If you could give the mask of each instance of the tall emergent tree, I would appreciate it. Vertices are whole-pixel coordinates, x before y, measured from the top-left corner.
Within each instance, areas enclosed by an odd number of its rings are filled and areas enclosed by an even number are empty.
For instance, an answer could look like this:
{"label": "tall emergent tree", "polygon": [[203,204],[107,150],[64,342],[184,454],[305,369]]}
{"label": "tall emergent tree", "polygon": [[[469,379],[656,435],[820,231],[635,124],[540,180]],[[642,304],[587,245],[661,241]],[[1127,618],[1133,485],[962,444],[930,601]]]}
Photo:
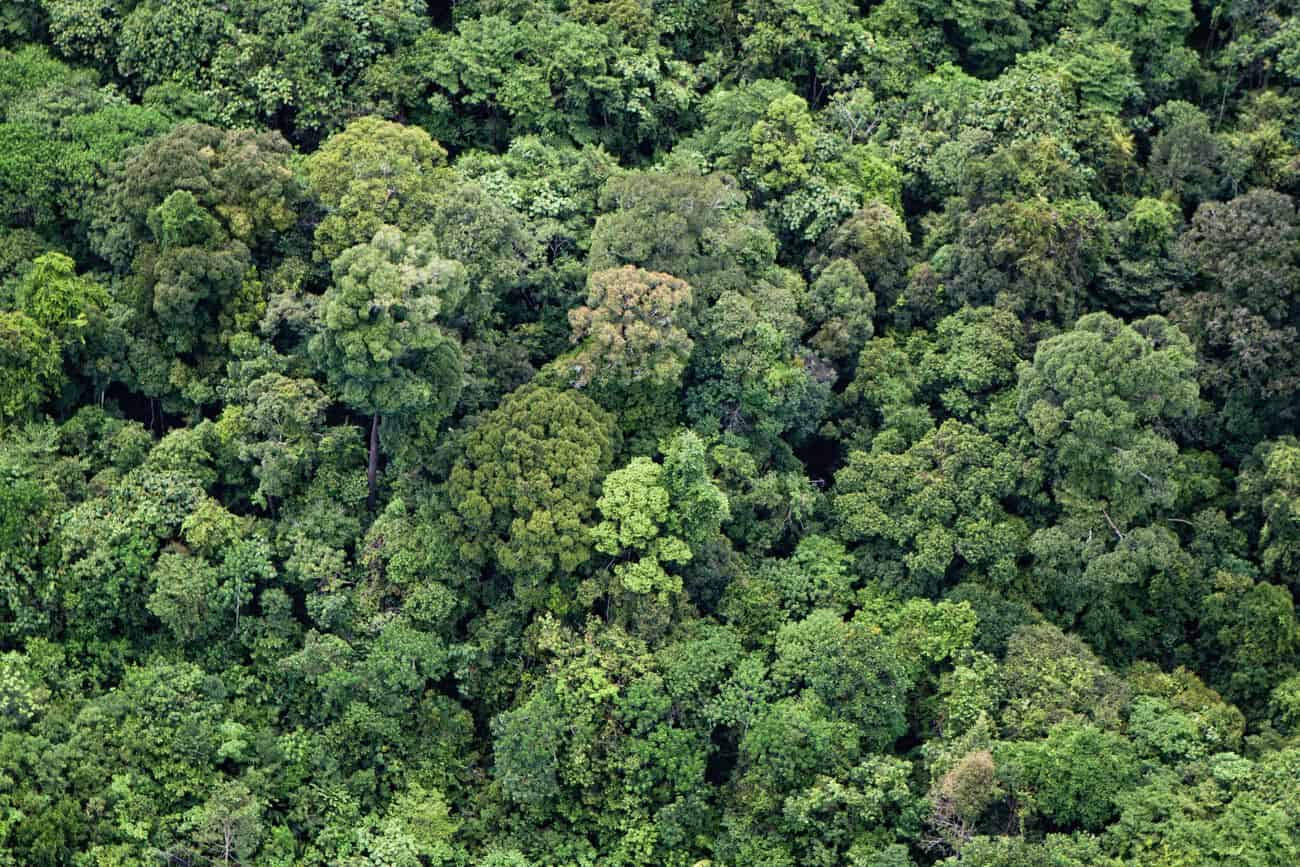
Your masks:
{"label": "tall emergent tree", "polygon": [[573,386],[587,389],[596,402],[619,416],[636,452],[651,451],[657,438],[668,433],[678,417],[682,379],[695,341],[690,337],[692,289],[686,282],[670,275],[628,266],[597,271],[589,276],[587,304],[569,311],[572,341],[578,348],[567,360]]}
{"label": "tall emergent tree", "polygon": [[422,428],[435,427],[453,405],[460,386],[459,350],[455,339],[438,326],[438,317],[453,310],[465,290],[466,272],[461,264],[432,254],[432,239],[424,234],[408,239],[397,227],[382,226],[369,242],[345,249],[333,262],[334,281],[321,300],[319,330],[309,343],[310,354],[341,401],[370,417],[368,478],[369,506],[375,505],[381,423],[386,416],[412,417],[424,414],[417,422]]}

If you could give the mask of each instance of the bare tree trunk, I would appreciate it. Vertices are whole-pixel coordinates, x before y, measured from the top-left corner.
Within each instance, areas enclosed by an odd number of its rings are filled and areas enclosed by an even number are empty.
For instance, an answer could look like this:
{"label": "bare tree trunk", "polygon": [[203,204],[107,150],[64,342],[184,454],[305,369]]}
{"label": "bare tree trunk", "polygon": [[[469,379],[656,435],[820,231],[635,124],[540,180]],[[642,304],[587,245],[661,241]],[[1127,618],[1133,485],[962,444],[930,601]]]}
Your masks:
{"label": "bare tree trunk", "polygon": [[223,849],[222,858],[224,867],[229,867],[233,851],[233,846],[235,837],[234,824],[233,820],[228,817],[223,821],[222,831],[223,833]]}
{"label": "bare tree trunk", "polygon": [[369,441],[369,457],[367,477],[368,485],[368,507],[372,512],[376,505],[376,492],[378,465],[378,452],[380,416],[377,412],[373,415]]}

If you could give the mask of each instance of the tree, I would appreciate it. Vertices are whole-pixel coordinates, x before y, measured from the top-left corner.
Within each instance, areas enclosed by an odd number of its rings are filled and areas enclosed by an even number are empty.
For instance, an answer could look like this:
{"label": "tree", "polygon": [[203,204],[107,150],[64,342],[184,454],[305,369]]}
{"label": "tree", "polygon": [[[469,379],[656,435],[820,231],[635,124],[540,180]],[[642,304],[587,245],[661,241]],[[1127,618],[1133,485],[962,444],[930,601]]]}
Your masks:
{"label": "tree", "polygon": [[1104,249],[1104,211],[1088,198],[1051,202],[1040,199],[1026,201],[1014,200],[989,204],[958,215],[955,236],[936,263],[956,300],[974,306],[998,303],[1027,317],[1042,317],[1050,322],[1067,323],[1087,309],[1088,292],[1099,270]]}
{"label": "tree", "polygon": [[[96,221],[91,241],[97,252],[123,271],[143,245],[160,241],[149,217],[173,192],[184,191],[220,226],[221,233],[242,243],[261,257],[290,238],[304,197],[301,185],[288,163],[293,149],[277,133],[259,133],[247,130],[223,130],[197,123],[186,123],[149,142],[120,165],[106,194],[108,205]],[[192,237],[200,228],[192,221],[186,234]]]}
{"label": "tree", "polygon": [[1253,709],[1263,706],[1269,687],[1285,680],[1296,668],[1295,655],[1300,645],[1300,627],[1290,593],[1280,585],[1253,581],[1248,577],[1221,572],[1216,576],[1213,591],[1204,598],[1203,627],[1213,634],[1220,652],[1214,667],[1220,672],[1215,684],[1222,684],[1226,693],[1244,707]]}
{"label": "tree", "polygon": [[1110,0],[1088,0],[1074,8],[1071,18],[1076,28],[1094,27],[1109,39],[1132,51],[1134,65],[1141,75],[1147,96],[1155,102],[1164,98],[1190,77],[1195,60],[1186,56],[1192,53],[1186,46],[1186,40],[1196,22],[1191,3],[1186,0],[1165,0],[1142,7]]}
{"label": "tree", "polygon": [[264,834],[262,815],[264,807],[243,782],[228,779],[216,787],[205,802],[193,811],[194,837],[200,851],[205,853],[225,867],[250,862],[258,848]]}
{"label": "tree", "polygon": [[331,136],[304,164],[308,186],[326,212],[315,233],[315,256],[330,262],[352,246],[370,241],[383,225],[391,225],[404,232],[421,229],[431,218],[436,195],[447,183],[449,173],[443,168],[447,152],[419,127],[404,126],[371,116],[352,121],[344,130]]}
{"label": "tree", "polygon": [[668,275],[626,266],[593,273],[589,279],[587,304],[569,312],[573,343],[582,345],[573,362],[577,385],[600,384],[624,388],[644,381],[654,385],[671,385],[679,383],[693,344],[688,332],[692,299],[690,287],[683,281]]}
{"label": "tree", "polygon": [[1108,230],[1110,240],[1107,260],[1101,276],[1108,309],[1129,316],[1138,316],[1155,312],[1159,303],[1181,278],[1180,271],[1173,260],[1172,251],[1177,232],[1182,223],[1181,215],[1174,205],[1161,199],[1140,198],[1122,218],[1112,221]]}
{"label": "tree", "polygon": [[527,384],[506,397],[498,408],[485,415],[467,435],[446,487],[453,509],[448,518],[464,559],[480,565],[492,564],[516,580],[516,593],[530,605],[564,610],[571,603],[563,597],[564,581],[545,587],[548,578],[570,575],[592,556],[587,524],[595,509],[600,482],[612,464],[618,437],[613,419],[583,394]]}
{"label": "tree", "polygon": [[806,102],[798,95],[788,94],[770,102],[761,120],[756,121],[750,132],[750,170],[756,175],[758,188],[770,194],[779,193],[808,178],[811,172],[810,162],[815,145],[813,121]]}
{"label": "tree", "polygon": [[896,454],[883,448],[869,453],[854,450],[835,478],[833,505],[845,542],[858,543],[855,551],[860,575],[907,587],[910,594],[934,595],[963,575],[1006,589],[1018,583],[1019,559],[1024,555],[1029,532],[1023,521],[1010,514],[1007,507],[1020,485],[1017,463],[991,437],[952,419],[930,432],[905,451]]}
{"label": "tree", "polygon": [[1300,572],[1300,442],[1289,436],[1260,444],[1254,452],[1254,459],[1241,475],[1239,485],[1242,498],[1264,518],[1259,530],[1260,562],[1268,574],[1293,581]]}
{"label": "tree", "polygon": [[358,115],[372,112],[392,117],[405,113],[421,120],[428,116],[411,54],[430,23],[421,8],[406,0],[363,0],[357,3],[309,3],[286,7],[269,7],[254,3],[234,5],[229,11],[238,30],[235,37],[219,41],[199,81],[224,123],[233,126],[272,126],[310,147]]}
{"label": "tree", "polygon": [[1129,521],[1149,515],[1156,508],[1172,506],[1178,497],[1179,480],[1174,470],[1178,446],[1158,425],[1194,415],[1199,390],[1192,376],[1195,364],[1188,338],[1162,317],[1148,317],[1129,325],[1103,312],[1080,318],[1072,330],[1040,343],[1032,362],[1020,365],[1019,409],[1045,453],[1055,499],[1065,508],[1092,508],[1121,528]]}
{"label": "tree", "polygon": [[515,829],[543,859],[547,852],[615,852],[637,862],[669,863],[703,855],[703,846],[691,833],[707,825],[691,815],[707,796],[703,774],[712,748],[709,725],[699,715],[713,693],[699,701],[677,692],[684,718],[674,719],[672,689],[664,675],[666,666],[642,642],[613,627],[590,623],[585,631],[576,634],[545,614],[536,622],[537,647],[548,671],[520,696],[515,708],[494,718],[492,728],[496,775],[511,802],[498,807],[493,819]]}
{"label": "tree", "polygon": [[151,576],[155,588],[149,597],[148,608],[183,643],[210,636],[215,618],[213,610],[218,607],[218,576],[216,567],[201,557],[193,557],[176,550],[161,553]]}
{"label": "tree", "polygon": [[457,329],[466,334],[481,335],[504,314],[519,317],[521,307],[531,312],[541,305],[537,284],[546,281],[545,254],[533,227],[510,201],[475,181],[446,182],[432,204],[430,214],[419,225],[420,231],[428,231],[436,240],[438,252],[444,257],[460,261],[468,272],[469,292],[455,319]]}
{"label": "tree", "polygon": [[[847,385],[841,398],[842,416],[836,422],[845,449],[897,451],[915,442],[935,426],[935,420],[947,417],[965,422],[1003,442],[1019,438],[1022,424],[1016,413],[1015,379],[1024,351],[1025,336],[1019,320],[1007,310],[992,307],[966,308],[939,321],[933,332],[916,329],[906,339],[891,333],[867,342],[857,360],[854,380]],[[1026,475],[1038,471],[1026,462]],[[1023,447],[1014,446],[1023,457]]]}
{"label": "tree", "polygon": [[465,268],[458,263],[435,256],[428,234],[407,239],[398,228],[383,226],[369,242],[348,248],[332,264],[334,282],[321,299],[320,329],[309,344],[309,351],[342,402],[370,417],[368,480],[370,508],[375,508],[381,422],[386,418],[416,418],[418,426],[432,432],[453,406],[461,383],[458,344],[438,327],[439,317],[448,315],[462,299],[466,282]]}
{"label": "tree", "polygon": [[[21,51],[14,59],[22,71],[8,77],[12,83],[25,82],[4,111],[9,121],[41,135],[47,159],[28,176],[29,184],[51,183],[49,206],[60,220],[59,230],[79,248],[93,219],[101,213],[102,195],[113,170],[131,150],[170,129],[174,122],[154,107],[130,104],[115,89],[102,87],[98,77],[90,69],[66,66],[46,57],[38,60]],[[13,155],[22,165],[23,149],[19,142]]]}
{"label": "tree", "polygon": [[746,3],[737,10],[740,27],[739,58],[746,77],[771,77],[794,80],[812,96],[818,83],[837,81],[839,68],[849,48],[862,34],[851,3],[835,2],[818,5],[802,3],[797,0],[783,0],[772,4]]}
{"label": "tree", "polygon": [[[1024,598],[1040,606],[1055,621],[1079,631],[1097,651],[1117,665],[1141,658],[1159,660],[1166,664],[1190,661],[1189,642],[1196,634],[1200,598],[1210,590],[1210,576],[1182,546],[1179,536],[1166,522],[1113,530],[1104,522],[1109,512],[1100,515],[1103,522],[1099,526],[1096,513],[1083,512],[1066,516],[1057,524],[1037,531],[1030,539],[1029,550],[1034,560]],[[1198,527],[1203,516],[1199,514],[1191,526]]]}
{"label": "tree", "polygon": [[1056,507],[1055,523],[1037,530],[1030,541],[1037,581],[1027,597],[1038,605],[1049,601],[1064,624],[1080,615],[1091,640],[1113,660],[1131,659],[1138,655],[1169,659],[1183,648],[1197,615],[1196,600],[1208,590],[1206,572],[1197,569],[1170,523],[1187,521],[1198,498],[1217,491],[1214,464],[1180,452],[1166,425],[1193,417],[1199,408],[1189,341],[1162,317],[1149,317],[1127,325],[1105,313],[1083,316],[1072,330],[1040,343],[1033,362],[1020,365],[1019,408],[1042,455],[1047,485]]}
{"label": "tree", "polygon": [[1210,117],[1190,103],[1175,99],[1159,107],[1153,114],[1162,129],[1154,138],[1148,168],[1155,190],[1171,190],[1184,201],[1197,203],[1212,198],[1222,189],[1224,182],[1222,175],[1223,146],[1212,130]]}
{"label": "tree", "polygon": [[216,8],[188,7],[156,0],[147,0],[135,6],[124,18],[117,40],[117,62],[119,70],[141,91],[149,86],[171,80],[197,89],[203,74],[218,46],[232,38],[232,22],[228,16]]}
{"label": "tree", "polygon": [[50,159],[50,145],[42,131],[31,124],[0,123],[0,203],[16,224],[42,227],[54,223],[57,218],[54,206],[58,181],[55,161]]}
{"label": "tree", "polygon": [[815,270],[820,274],[838,260],[843,259],[853,264],[881,303],[881,310],[889,310],[906,284],[911,255],[911,237],[901,217],[887,204],[872,202],[852,215],[820,240],[812,258]]}
{"label": "tree", "polygon": [[[1220,407],[1224,432],[1232,439],[1246,441],[1244,450],[1294,416],[1294,398],[1300,387],[1300,355],[1296,349],[1296,318],[1300,310],[1291,287],[1300,276],[1300,256],[1294,251],[1300,236],[1300,217],[1290,197],[1271,191],[1256,190],[1226,202],[1207,202],[1198,207],[1189,226],[1175,245],[1174,256],[1195,275],[1191,293],[1171,292],[1167,297],[1171,318],[1197,343],[1200,379],[1209,397]],[[1260,414],[1256,407],[1263,400],[1271,410]]]}
{"label": "tree", "polygon": [[1019,627],[1009,639],[1001,673],[1006,692],[1005,704],[1001,713],[1001,728],[1006,737],[1017,740],[1040,738],[1056,724],[1066,721],[1087,722],[1108,730],[1118,729],[1132,693],[1130,687],[1104,665],[1079,637],[1065,634],[1057,627],[1043,622]]}
{"label": "tree", "polygon": [[[536,316],[537,307],[554,303],[568,310],[574,299],[581,301],[588,273],[587,254],[600,189],[617,168],[615,158],[594,144],[578,148],[529,135],[514,139],[502,154],[475,151],[462,153],[456,161],[457,174],[474,181],[495,212],[509,214],[516,221],[522,214],[528,236],[544,253],[547,266],[526,268],[524,291],[513,299],[515,310],[507,310],[507,321],[513,323],[518,316]],[[467,246],[474,248],[482,244],[462,225]],[[448,210],[450,216],[462,207],[453,202]],[[493,192],[482,189],[486,183]]]}
{"label": "tree", "polygon": [[960,853],[938,863],[945,865],[973,865],[977,867],[1118,867],[1123,862],[1107,857],[1098,838],[1086,833],[1068,834],[1047,834],[1041,842],[1018,836],[976,836],[960,849]]}
{"label": "tree", "polygon": [[876,313],[876,299],[858,267],[848,259],[836,259],[829,264],[813,282],[806,297],[804,317],[815,331],[807,338],[808,345],[846,372],[851,369],[862,349],[874,333],[874,317]]}
{"label": "tree", "polygon": [[[178,354],[193,352],[200,343],[217,343],[221,333],[220,320],[235,305],[251,262],[250,251],[243,243],[229,238],[213,215],[187,190],[176,190],[149,214],[148,225],[155,243],[153,262],[137,260],[152,313],[156,315],[167,345]],[[227,320],[226,331],[236,323]]]}
{"label": "tree", "polygon": [[1052,727],[1043,741],[1007,744],[998,753],[1001,772],[1011,792],[1058,827],[1080,827],[1090,830],[1099,830],[1116,814],[1118,798],[1139,782],[1138,762],[1130,743],[1120,735],[1103,731],[1091,725],[1062,722]]}
{"label": "tree", "polygon": [[268,372],[257,377],[245,387],[243,401],[230,403],[223,412],[222,421],[238,439],[240,458],[254,463],[252,473],[259,483],[251,501],[266,507],[295,493],[306,481],[316,462],[320,437],[329,400],[313,379],[290,377],[278,372]]}
{"label": "tree", "polygon": [[737,176],[752,161],[751,133],[755,124],[761,120],[775,101],[792,93],[788,82],[775,79],[759,79],[711,90],[701,101],[700,110],[705,123],[682,146],[696,149],[706,156],[715,168]]}
{"label": "tree", "polygon": [[852,560],[842,544],[823,535],[806,535],[801,539],[792,555],[785,558],[763,558],[753,568],[744,570],[727,585],[719,608],[722,615],[751,640],[759,643],[768,642],[787,618],[804,618],[817,609],[834,610],[842,614],[848,610],[855,595],[856,580],[851,570]]}
{"label": "tree", "polygon": [[600,214],[592,231],[589,268],[594,272],[625,265],[634,265],[652,272],[667,273],[690,284],[697,311],[701,311],[727,290],[748,291],[763,283],[783,283],[782,277],[773,273],[777,249],[775,239],[757,215],[745,209],[746,197],[733,177],[718,173],[701,176],[685,171],[667,173],[629,172],[612,177],[601,190],[599,201]]}
{"label": "tree", "polygon": [[987,808],[1005,792],[995,774],[996,766],[991,752],[987,750],[974,750],[958,759],[931,787],[930,799],[934,805],[928,822],[937,835],[932,843],[926,842],[927,847],[944,847],[959,854],[972,840],[978,821]]}
{"label": "tree", "polygon": [[666,434],[676,420],[683,375],[694,344],[689,332],[692,324],[692,288],[683,281],[668,275],[627,266],[593,273],[588,279],[587,304],[570,311],[571,342],[578,345],[576,351],[563,359],[576,387],[588,389],[594,400],[619,416],[625,433],[634,438],[632,448],[646,451],[658,437]]}
{"label": "tree", "polygon": [[694,74],[673,59],[652,35],[654,26],[634,23],[649,17],[646,9],[584,2],[564,13],[548,9],[499,8],[457,18],[454,30],[424,41],[428,56],[419,79],[430,87],[436,110],[433,124],[464,146],[498,150],[511,139],[532,134],[579,144],[598,143],[623,156],[643,148],[668,147],[691,100],[686,93]]}
{"label": "tree", "polygon": [[603,519],[591,529],[595,550],[618,558],[612,569],[616,583],[610,595],[655,595],[661,602],[682,591],[682,578],[675,570],[692,559],[697,549],[714,539],[729,516],[728,499],[711,480],[703,441],[695,433],[685,430],[666,442],[662,465],[646,457],[636,457],[626,466],[610,473],[603,481],[597,507]]}
{"label": "tree", "polygon": [[692,365],[693,375],[685,401],[688,415],[700,429],[744,436],[763,451],[779,450],[778,439],[784,435],[796,442],[816,429],[828,400],[834,370],[796,342],[804,327],[796,312],[798,299],[786,290],[762,294],[725,293],[706,315]]}
{"label": "tree", "polygon": [[[790,694],[804,694],[815,698],[815,704],[828,718],[852,722],[853,737],[868,751],[885,750],[907,729],[904,710],[906,693],[912,684],[907,668],[910,660],[881,628],[864,617],[847,622],[831,610],[817,610],[802,620],[789,622],[780,629],[776,637],[772,679],[779,689]],[[789,779],[787,785],[800,785],[800,779]]]}
{"label": "tree", "polygon": [[1300,276],[1300,255],[1293,250],[1300,235],[1300,218],[1291,197],[1268,190],[1256,190],[1229,201],[1205,203],[1198,207],[1187,230],[1178,240],[1178,255],[1188,261],[1209,284],[1207,288],[1217,289],[1239,304],[1263,316],[1273,323],[1281,323],[1291,318],[1295,303],[1290,288]]}
{"label": "tree", "polygon": [[20,308],[39,325],[57,336],[63,344],[84,340],[85,333],[92,325],[92,320],[99,316],[108,302],[108,295],[104,288],[91,278],[77,275],[75,263],[69,256],[52,252],[36,257],[19,282],[15,295]]}
{"label": "tree", "polygon": [[52,335],[23,312],[0,312],[0,418],[7,422],[22,419],[48,399],[62,382],[62,365],[58,343]]}
{"label": "tree", "polygon": [[123,278],[114,299],[122,304],[112,315],[122,346],[114,350],[112,377],[156,400],[161,398],[170,412],[190,411],[216,401],[219,382],[230,359],[230,340],[263,317],[266,289],[256,268],[271,265],[282,251],[293,247],[303,192],[288,162],[290,146],[277,134],[221,130],[201,124],[183,124],[132,153],[115,172],[92,228],[91,245]]}
{"label": "tree", "polygon": [[539,691],[518,707],[493,719],[492,724],[497,774],[511,799],[525,807],[545,808],[560,795],[558,773],[559,767],[558,747],[565,732],[565,723],[554,696]]}
{"label": "tree", "polygon": [[1124,859],[1176,863],[1180,860],[1203,860],[1206,854],[1225,864],[1257,864],[1263,867],[1279,867],[1295,859],[1300,852],[1290,828],[1287,807],[1278,798],[1276,786],[1291,786],[1296,776],[1294,749],[1272,751],[1258,763],[1230,752],[1206,761],[1191,764],[1186,775],[1165,768],[1149,775],[1142,785],[1121,795],[1117,802],[1122,811],[1115,824],[1110,846]]}
{"label": "tree", "polygon": [[361,835],[366,841],[372,863],[415,865],[425,863],[425,859],[434,864],[446,863],[458,853],[451,841],[460,824],[449,816],[450,806],[439,790],[428,790],[418,785],[413,785],[393,799],[385,816],[372,833],[369,828],[362,830]]}
{"label": "tree", "polygon": [[[0,638],[11,647],[50,631],[51,615],[57,611],[58,588],[42,576],[48,575],[61,558],[57,516],[66,512],[76,497],[67,470],[69,464],[58,455],[59,432],[51,425],[9,426],[0,442],[0,476],[5,482],[0,488],[0,559],[5,577],[0,583],[4,626]],[[126,437],[115,437],[105,430],[101,441],[113,442],[121,458],[134,451]]]}
{"label": "tree", "polygon": [[1133,665],[1126,677],[1135,692],[1129,722],[1129,735],[1141,755],[1159,754],[1166,760],[1198,760],[1214,754],[1239,750],[1245,730],[1245,719],[1240,710],[1225,701],[1218,693],[1206,686],[1196,674],[1182,667],[1166,673],[1153,664],[1144,662]]}

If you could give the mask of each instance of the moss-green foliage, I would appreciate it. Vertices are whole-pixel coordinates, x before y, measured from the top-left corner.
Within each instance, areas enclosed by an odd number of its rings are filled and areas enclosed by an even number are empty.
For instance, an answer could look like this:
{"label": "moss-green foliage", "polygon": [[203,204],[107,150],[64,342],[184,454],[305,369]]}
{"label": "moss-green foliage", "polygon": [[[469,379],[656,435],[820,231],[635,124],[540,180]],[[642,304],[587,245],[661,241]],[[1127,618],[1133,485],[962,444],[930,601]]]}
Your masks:
{"label": "moss-green foliage", "polygon": [[533,590],[523,594],[532,605],[538,602],[563,609],[571,604],[560,592],[563,581],[548,585],[547,580],[571,574],[592,556],[587,524],[595,508],[599,483],[611,467],[618,435],[611,416],[578,392],[528,385],[512,393],[469,434],[461,455],[450,472],[447,491],[452,507],[449,517],[461,542],[461,555],[472,562],[490,564]]}

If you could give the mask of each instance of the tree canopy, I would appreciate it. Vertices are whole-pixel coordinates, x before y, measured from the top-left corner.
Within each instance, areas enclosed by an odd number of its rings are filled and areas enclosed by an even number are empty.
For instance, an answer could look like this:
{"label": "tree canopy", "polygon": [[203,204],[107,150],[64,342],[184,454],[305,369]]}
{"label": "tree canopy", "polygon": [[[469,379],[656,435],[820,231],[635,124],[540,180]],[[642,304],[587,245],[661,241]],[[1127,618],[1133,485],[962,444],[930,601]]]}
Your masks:
{"label": "tree canopy", "polygon": [[0,867],[937,867],[1293,867],[1300,859],[1300,12],[1295,1],[1218,3],[1187,0],[456,0],[10,0],[0,3]]}

